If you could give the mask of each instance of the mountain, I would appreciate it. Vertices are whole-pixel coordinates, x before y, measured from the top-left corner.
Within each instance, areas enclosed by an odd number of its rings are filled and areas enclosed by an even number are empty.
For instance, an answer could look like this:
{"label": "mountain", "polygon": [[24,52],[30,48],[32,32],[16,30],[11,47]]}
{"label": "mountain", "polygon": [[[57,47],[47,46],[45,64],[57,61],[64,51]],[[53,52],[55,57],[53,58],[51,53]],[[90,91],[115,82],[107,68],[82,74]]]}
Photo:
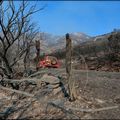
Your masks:
{"label": "mountain", "polygon": [[[60,36],[47,33],[43,32],[41,33],[40,33],[36,36],[35,40],[40,40],[41,42],[41,53],[46,53],[48,54],[55,51],[59,49],[61,49],[65,48],[65,44],[66,40],[65,39],[65,34],[63,37],[62,35]],[[84,42],[91,40],[91,37],[83,33],[77,32],[75,33],[70,33],[70,36],[72,40],[73,44],[74,45],[72,46],[77,45]],[[35,53],[35,48],[34,51]]]}
{"label": "mountain", "polygon": [[[45,41],[49,41],[48,44],[48,45],[50,48],[51,49],[54,51],[56,50],[65,48],[65,44],[66,46],[65,42],[66,44],[65,36],[51,36],[53,37],[49,36],[49,39],[45,39]],[[87,41],[90,41],[92,37],[89,36],[83,33],[77,32],[75,33],[70,33],[70,38],[72,39],[73,45],[74,46]]]}

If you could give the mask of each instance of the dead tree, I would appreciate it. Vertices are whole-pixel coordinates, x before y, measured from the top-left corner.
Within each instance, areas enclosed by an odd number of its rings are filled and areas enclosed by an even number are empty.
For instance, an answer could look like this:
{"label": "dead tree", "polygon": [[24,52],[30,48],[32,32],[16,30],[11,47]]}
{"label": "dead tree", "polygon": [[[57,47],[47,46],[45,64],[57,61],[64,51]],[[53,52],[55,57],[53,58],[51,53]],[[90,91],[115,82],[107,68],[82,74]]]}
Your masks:
{"label": "dead tree", "polygon": [[37,69],[37,65],[39,61],[40,57],[40,41],[38,40],[36,40],[36,67]]}
{"label": "dead tree", "polygon": [[66,35],[66,70],[68,83],[68,87],[69,93],[70,101],[74,101],[75,100],[77,96],[76,95],[75,84],[75,80],[72,79],[72,66],[71,62],[72,58],[71,60],[72,56],[72,42],[70,38],[68,32]]}
{"label": "dead tree", "polygon": [[[26,47],[22,46],[21,47],[19,50],[17,55],[13,56],[13,54],[10,56],[13,57],[12,62],[8,59],[8,55],[11,53],[10,49],[16,44],[18,40],[22,40],[22,37],[30,31],[31,29],[32,24],[30,19],[31,15],[43,9],[43,8],[36,10],[36,5],[29,6],[28,2],[26,1],[21,1],[19,7],[16,7],[15,4],[15,0],[14,2],[10,0],[6,2],[4,6],[4,1],[1,5],[0,3],[0,44],[1,48],[0,53],[0,57],[3,61],[4,63],[4,67],[0,67],[8,77],[8,78],[12,78],[13,76],[14,70],[13,72],[13,67],[21,58],[24,54],[27,49]],[[15,51],[14,49],[11,50]]]}
{"label": "dead tree", "polygon": [[24,69],[27,75],[29,74],[30,70],[30,55],[31,55],[30,51],[32,46],[34,46],[34,41],[33,41],[36,37],[38,33],[38,31],[34,30],[34,25],[33,28],[30,30],[29,34],[27,34],[26,33],[25,38],[24,42],[27,49],[26,50],[24,60]]}

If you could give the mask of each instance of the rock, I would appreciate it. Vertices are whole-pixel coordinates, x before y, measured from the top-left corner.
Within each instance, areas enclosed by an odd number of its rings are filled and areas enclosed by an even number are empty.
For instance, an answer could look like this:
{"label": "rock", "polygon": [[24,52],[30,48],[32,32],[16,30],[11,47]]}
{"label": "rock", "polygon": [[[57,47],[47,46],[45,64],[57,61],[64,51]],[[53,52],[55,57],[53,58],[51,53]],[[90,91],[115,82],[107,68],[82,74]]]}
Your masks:
{"label": "rock", "polygon": [[55,95],[63,90],[61,89],[63,88],[59,87],[55,89],[54,88],[53,94]]}
{"label": "rock", "polygon": [[106,67],[102,67],[101,70],[104,71],[108,71],[110,69]]}
{"label": "rock", "polygon": [[41,81],[44,82],[51,84],[59,84],[60,83],[60,79],[52,75],[44,74],[42,78],[41,76]]}
{"label": "rock", "polygon": [[88,59],[86,60],[93,61],[97,59],[97,57],[89,57],[85,59]]}
{"label": "rock", "polygon": [[46,86],[51,89],[55,89],[59,87],[61,86],[58,84],[53,85],[49,84]]}
{"label": "rock", "polygon": [[88,69],[93,70],[97,69],[93,66],[92,66]]}
{"label": "rock", "polygon": [[67,75],[68,74],[64,73],[62,74],[62,78],[67,79]]}

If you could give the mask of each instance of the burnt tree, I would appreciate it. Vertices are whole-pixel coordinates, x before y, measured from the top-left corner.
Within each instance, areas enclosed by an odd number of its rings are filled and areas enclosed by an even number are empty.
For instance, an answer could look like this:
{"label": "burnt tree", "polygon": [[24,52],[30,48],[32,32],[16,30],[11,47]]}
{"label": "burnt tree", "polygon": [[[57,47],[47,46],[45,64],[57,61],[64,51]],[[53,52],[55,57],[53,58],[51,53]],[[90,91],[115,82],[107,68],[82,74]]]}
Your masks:
{"label": "burnt tree", "polygon": [[[1,68],[8,78],[13,78],[14,74],[13,66],[18,62],[25,53],[27,49],[28,48],[24,46],[24,44],[20,46],[20,48],[16,55],[11,54],[11,50],[15,52],[18,51],[13,48],[14,49],[11,49],[14,45],[15,47],[18,40],[22,41],[22,39],[24,35],[29,33],[29,32],[33,26],[30,19],[31,15],[43,9],[43,8],[36,10],[36,5],[34,5],[28,6],[30,5],[29,2],[25,1],[19,1],[20,3],[19,7],[16,7],[15,3],[16,1],[9,0],[5,2],[7,3],[2,2],[4,3],[0,4],[0,60],[1,58],[4,63],[4,67],[0,66],[0,70]],[[8,56],[12,57],[12,59],[8,57]]]}
{"label": "burnt tree", "polygon": [[68,85],[69,97],[70,99],[68,100],[73,101],[75,100],[77,96],[76,95],[75,84],[75,80],[72,79],[72,66],[71,62],[72,58],[72,42],[68,33],[66,35],[66,71],[67,75]]}
{"label": "burnt tree", "polygon": [[40,41],[38,40],[36,40],[36,68],[37,70],[37,65],[39,61],[40,57]]}

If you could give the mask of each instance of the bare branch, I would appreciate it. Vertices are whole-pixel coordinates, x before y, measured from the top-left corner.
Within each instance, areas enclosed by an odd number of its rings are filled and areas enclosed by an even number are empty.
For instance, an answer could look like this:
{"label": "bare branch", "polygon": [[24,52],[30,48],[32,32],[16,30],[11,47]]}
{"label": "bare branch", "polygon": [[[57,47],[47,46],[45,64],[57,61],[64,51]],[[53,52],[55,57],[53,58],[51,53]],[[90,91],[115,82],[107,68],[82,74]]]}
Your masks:
{"label": "bare branch", "polygon": [[6,90],[12,92],[13,92],[24,95],[30,97],[34,97],[34,95],[32,94],[30,94],[26,92],[18,90],[15,90],[1,86],[0,85],[0,89]]}
{"label": "bare branch", "polygon": [[87,109],[79,108],[69,107],[66,109],[71,110],[83,112],[95,112],[108,110],[112,109],[116,109],[120,106],[112,106],[110,107],[106,107],[95,109]]}
{"label": "bare branch", "polygon": [[[1,48],[2,52],[0,52],[0,58],[1,56],[5,64],[7,70],[11,75],[13,71],[12,68],[21,58],[28,49],[27,50],[27,46],[24,46],[23,49],[19,49],[17,56],[15,56],[13,61],[14,62],[10,63],[7,56],[9,51],[9,50],[14,43],[18,40],[22,40],[22,37],[26,35],[27,35],[28,38],[25,39],[29,40],[28,44],[28,47],[32,46],[30,45],[32,40],[35,37],[36,33],[34,30],[35,27],[33,23],[32,23],[30,18],[32,15],[33,14],[45,8],[41,8],[38,10],[36,10],[36,5],[29,6],[28,1],[22,1],[21,0],[20,5],[17,9],[14,3],[14,1],[7,1],[8,4],[6,5],[7,7],[2,6],[2,4],[1,3],[0,10],[0,30],[2,34],[2,36],[0,36]],[[9,12],[9,16],[8,14]]]}

